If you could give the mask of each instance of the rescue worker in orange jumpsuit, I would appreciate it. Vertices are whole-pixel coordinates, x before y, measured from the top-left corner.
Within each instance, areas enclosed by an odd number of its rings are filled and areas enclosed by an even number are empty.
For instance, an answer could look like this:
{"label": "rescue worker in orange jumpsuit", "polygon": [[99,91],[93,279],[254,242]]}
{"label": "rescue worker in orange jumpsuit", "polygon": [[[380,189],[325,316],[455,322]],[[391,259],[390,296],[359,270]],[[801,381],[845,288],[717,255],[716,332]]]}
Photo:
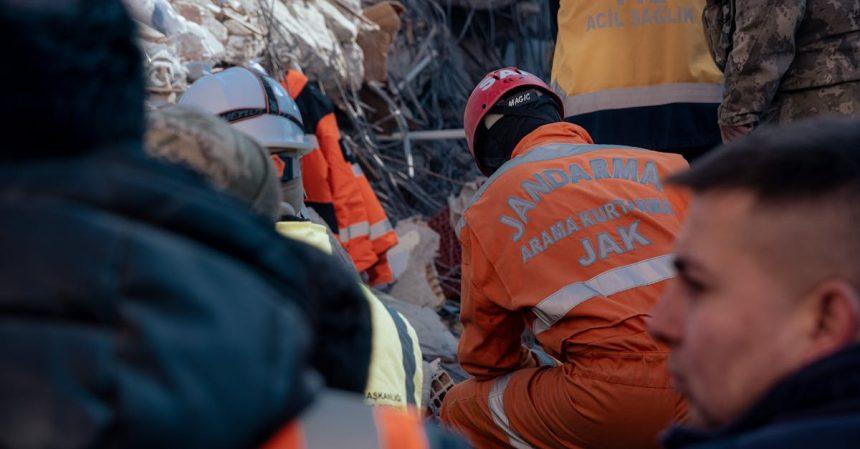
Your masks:
{"label": "rescue worker in orange jumpsuit", "polygon": [[[475,377],[454,387],[444,399],[441,420],[465,435],[476,448],[658,448],[657,432],[685,415],[685,405],[672,390],[665,365],[668,349],[647,335],[645,322],[667,281],[673,276],[670,252],[688,203],[683,195],[661,184],[661,177],[688,166],[682,156],[617,145],[595,145],[584,128],[562,121],[562,101],[539,78],[512,67],[488,73],[469,97],[464,119],[468,145],[481,171],[489,177],[465,212],[456,230],[463,249],[461,317],[464,328],[459,348],[460,365]],[[560,364],[540,367],[534,354],[522,344],[525,330],[532,332],[540,346]]]}
{"label": "rescue worker in orange jumpsuit", "polygon": [[297,70],[288,70],[281,83],[296,103],[301,113],[306,134],[319,146],[300,160],[307,204],[323,218],[352,258],[357,270],[365,275],[369,285],[374,286],[388,284],[394,281],[387,254],[389,250],[397,244],[397,236],[382,206],[360,167],[340,144],[340,132],[331,101],[310,83],[307,77]]}

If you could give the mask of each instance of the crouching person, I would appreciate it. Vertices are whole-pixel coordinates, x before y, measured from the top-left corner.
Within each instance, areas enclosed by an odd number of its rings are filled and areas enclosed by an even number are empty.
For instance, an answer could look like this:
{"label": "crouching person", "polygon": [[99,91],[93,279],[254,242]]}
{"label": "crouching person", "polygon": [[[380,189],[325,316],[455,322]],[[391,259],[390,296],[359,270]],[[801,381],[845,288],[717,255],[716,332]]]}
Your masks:
{"label": "crouching person", "polygon": [[[269,77],[246,68],[235,67],[197,80],[180,99],[180,104],[201,109],[225,119],[237,130],[242,131],[265,147],[272,155],[272,159],[278,169],[283,197],[282,213],[282,220],[277,223],[277,229],[285,236],[303,241],[328,253],[338,255],[344,266],[355,272],[355,268],[348,256],[342,253],[341,246],[332,240],[326,226],[303,219],[308,210],[305,206],[300,159],[314,148],[305,138],[301,116],[295,103],[279,83]],[[370,404],[409,408],[419,407],[422,394],[423,378],[420,347],[414,330],[405,318],[376,298],[368,288],[360,286],[370,313],[371,324],[365,334],[355,338],[366,339],[370,345],[369,352],[351,352],[346,344],[332,361],[319,363],[332,363],[331,370],[341,376],[350,376],[370,363],[369,372],[365,369],[366,382],[361,389]],[[320,319],[335,325],[357,319],[349,310],[334,303],[319,308]],[[361,356],[363,363],[343,363]],[[358,284],[357,273],[354,281]]]}
{"label": "crouching person", "polygon": [[[175,163],[181,163],[205,175],[216,187],[241,200],[243,204],[267,219],[261,223],[271,223],[278,215],[281,205],[281,194],[278,180],[267,151],[249,137],[230,128],[223,120],[202,111],[174,107],[151,114],[147,135],[147,149],[149,153]],[[347,270],[319,272],[305,271],[306,281],[313,286],[316,295],[303,305],[313,327],[315,351],[310,353],[312,364],[322,374],[328,387],[362,393],[366,384],[371,348],[369,333],[371,329],[370,310]]]}
{"label": "crouching person", "polygon": [[677,243],[675,264],[679,274],[654,311],[650,326],[652,334],[672,349],[669,365],[679,391],[688,401],[690,412],[688,426],[671,429],[664,439],[665,448],[852,448],[860,445],[860,235],[856,230],[860,219],[860,122],[844,119],[822,119],[760,130],[725,146],[670,180],[674,184],[691,188],[694,194],[688,219]]}
{"label": "crouching person", "polygon": [[[656,448],[658,431],[685,412],[681,399],[672,391],[665,365],[669,349],[646,334],[645,319],[672,275],[670,250],[686,209],[686,199],[660,182],[664,175],[688,167],[681,156],[628,147],[594,144],[585,129],[561,120],[562,101],[538,78],[513,67],[488,73],[470,96],[464,118],[469,148],[487,180],[468,207],[457,230],[463,248],[462,311],[463,332],[459,350],[460,363],[474,378],[454,387],[443,400],[442,421],[463,433],[476,448]],[[543,349],[562,363],[558,367],[541,367],[521,342],[525,329],[532,332]]]}
{"label": "crouching person", "polygon": [[[352,358],[327,364],[314,363],[332,389],[322,392],[297,420],[292,421],[280,428],[263,447],[267,449],[331,449],[360,447],[388,449],[409,448],[460,448],[459,442],[431,427],[425,428],[417,414],[404,412],[393,407],[368,408],[359,394],[365,387],[356,390],[343,383],[347,375],[366,382],[371,353],[365,347],[365,340],[322,329],[322,335],[315,336],[314,343],[328,357],[336,356],[327,347],[334,344],[341,345],[341,352],[350,352]],[[147,149],[151,155],[190,167],[207,177],[214,185],[242,202],[271,223],[280,211],[280,183],[268,151],[244,134],[232,128],[224,121],[203,111],[175,107],[151,113],[147,137]],[[325,231],[319,232],[315,223],[308,226],[287,231],[287,235],[300,235],[302,240],[324,250],[329,241]],[[345,279],[357,282],[354,273],[346,275],[338,270]],[[367,316],[356,315],[348,318],[354,320],[370,320]],[[336,366],[340,370],[339,377],[328,371]],[[396,354],[395,360],[403,360],[402,354]],[[307,275],[325,277],[324,273]],[[367,299],[359,297],[362,303]]]}

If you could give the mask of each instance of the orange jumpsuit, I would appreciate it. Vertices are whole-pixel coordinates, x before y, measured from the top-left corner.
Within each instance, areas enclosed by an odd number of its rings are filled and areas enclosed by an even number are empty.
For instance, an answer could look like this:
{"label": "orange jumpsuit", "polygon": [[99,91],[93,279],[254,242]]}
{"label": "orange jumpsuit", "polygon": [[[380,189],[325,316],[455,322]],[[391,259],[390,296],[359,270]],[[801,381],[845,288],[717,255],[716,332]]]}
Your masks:
{"label": "orange jumpsuit", "polygon": [[374,251],[370,239],[370,225],[364,203],[364,197],[351,167],[344,158],[339,145],[340,134],[330,101],[317,90],[309,88],[307,77],[298,71],[289,70],[281,83],[295,101],[301,112],[306,132],[314,137],[319,143],[319,147],[301,159],[303,183],[307,198],[306,203],[323,217],[350,256],[359,272],[367,270],[378,262],[378,257]]}
{"label": "orange jumpsuit", "polygon": [[371,186],[357,163],[340,145],[340,133],[331,103],[322,93],[310,86],[304,74],[294,70],[288,70],[282,83],[299,108],[303,118],[306,133],[313,135],[320,147],[302,158],[303,185],[307,196],[306,204],[315,210],[323,218],[338,237],[359,271],[367,273],[369,285],[375,286],[393,282],[393,275],[388,262],[387,252],[398,243],[396,234],[384,210]]}
{"label": "orange jumpsuit", "polygon": [[[647,335],[644,321],[673,272],[670,253],[687,207],[684,195],[660,184],[665,175],[688,167],[682,156],[629,147],[593,144],[585,129],[564,122],[542,126],[524,138],[515,149],[511,159],[489,178],[468,207],[457,230],[463,248],[461,318],[464,328],[459,348],[460,363],[474,378],[454,387],[445,397],[441,420],[465,435],[476,448],[635,448],[658,447],[657,432],[686,413],[684,403],[672,390],[665,364],[668,350]],[[521,339],[527,327],[547,353],[562,362],[558,367],[539,367]]]}
{"label": "orange jumpsuit", "polygon": [[394,281],[393,273],[389,263],[387,254],[390,249],[397,245],[398,239],[395,231],[368,180],[357,162],[351,161],[354,173],[365,201],[366,210],[370,224],[370,238],[373,250],[378,257],[378,262],[367,270],[368,278],[368,284],[374,286],[388,284]]}

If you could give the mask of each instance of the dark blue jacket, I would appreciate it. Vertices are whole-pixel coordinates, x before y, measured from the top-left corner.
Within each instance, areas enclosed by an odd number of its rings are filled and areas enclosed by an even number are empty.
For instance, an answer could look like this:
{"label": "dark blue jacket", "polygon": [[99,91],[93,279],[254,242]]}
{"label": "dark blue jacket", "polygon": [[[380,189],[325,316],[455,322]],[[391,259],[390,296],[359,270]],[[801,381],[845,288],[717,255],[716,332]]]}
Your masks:
{"label": "dark blue jacket", "polygon": [[257,446],[310,403],[321,381],[305,361],[312,346],[313,365],[336,387],[362,392],[366,381],[370,347],[369,310],[352,277],[319,251],[281,237],[264,218],[252,216],[243,205],[210,189],[203,179],[187,170],[145,159],[139,148],[129,146],[62,159],[6,161],[0,166],[0,447],[124,447],[229,448]]}
{"label": "dark blue jacket", "polygon": [[714,432],[701,432],[689,429],[677,428],[670,430],[664,438],[664,448],[669,449],[751,449],[766,448],[789,449],[809,449],[818,448],[837,449],[860,448],[860,345],[856,345],[814,364],[791,376],[777,385],[758,403],[734,423]]}

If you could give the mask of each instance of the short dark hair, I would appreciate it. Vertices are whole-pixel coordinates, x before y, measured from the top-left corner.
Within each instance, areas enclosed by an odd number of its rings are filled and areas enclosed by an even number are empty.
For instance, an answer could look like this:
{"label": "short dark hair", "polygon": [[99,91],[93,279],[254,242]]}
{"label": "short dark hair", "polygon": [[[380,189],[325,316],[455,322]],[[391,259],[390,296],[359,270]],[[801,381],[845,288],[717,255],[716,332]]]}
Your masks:
{"label": "short dark hair", "polygon": [[[818,199],[838,193],[860,201],[860,119],[827,117],[814,119],[781,126],[766,126],[756,130],[748,136],[719,147],[704,157],[693,163],[692,168],[669,178],[668,183],[687,187],[698,193],[714,190],[745,190],[754,194],[758,201],[762,203]],[[860,202],[848,206],[860,209]]]}
{"label": "short dark hair", "polygon": [[668,179],[668,183],[688,187],[698,194],[738,191],[751,194],[757,211],[763,212],[746,237],[772,246],[764,247],[750,245],[751,251],[764,259],[773,273],[781,272],[783,281],[805,289],[824,277],[838,276],[849,279],[860,289],[860,236],[854,230],[860,219],[860,120],[847,118],[819,118],[782,126],[769,126],[756,130],[748,136],[718,148],[693,164],[692,168]]}
{"label": "short dark hair", "polygon": [[0,0],[0,42],[4,43],[6,66],[0,72],[0,85],[4,86],[0,99],[0,122],[3,126],[6,143],[0,153],[0,159],[40,157],[76,154],[96,148],[129,141],[141,142],[144,128],[144,101],[143,60],[136,41],[136,28],[120,0]]}

